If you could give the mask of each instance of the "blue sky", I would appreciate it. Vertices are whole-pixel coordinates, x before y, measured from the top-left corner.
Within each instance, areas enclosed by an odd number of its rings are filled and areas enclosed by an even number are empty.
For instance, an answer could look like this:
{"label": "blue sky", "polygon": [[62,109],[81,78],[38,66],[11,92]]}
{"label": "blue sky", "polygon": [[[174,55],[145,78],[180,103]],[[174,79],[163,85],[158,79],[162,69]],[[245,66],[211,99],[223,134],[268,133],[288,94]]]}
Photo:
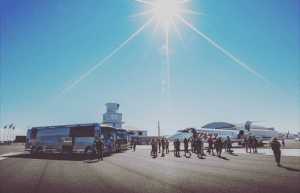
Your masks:
{"label": "blue sky", "polygon": [[[13,1],[9,0],[1,6],[1,135],[5,126],[13,123],[16,127],[16,134],[25,134],[29,126],[57,125],[61,123],[82,123],[101,122],[106,109],[105,104],[111,102],[119,103],[125,126],[134,126],[148,131],[148,135],[157,135],[157,122],[160,121],[163,134],[171,134],[183,127],[201,127],[209,122],[221,121],[233,123],[244,123],[248,120],[253,121],[262,121],[259,125],[274,127],[277,131],[295,133],[299,132],[299,0],[262,0],[208,0],[190,1],[183,4],[181,8],[200,14],[180,13],[181,17],[192,25],[194,29],[179,19],[174,19],[180,38],[173,26],[169,27],[169,74],[167,69],[166,44],[166,34],[161,25],[154,34],[158,19],[153,21],[120,48],[122,44],[143,26],[153,15],[147,14],[133,16],[151,9],[150,5],[131,0],[73,1]],[[199,31],[216,44],[214,45],[198,33]],[[97,65],[99,66],[81,80],[84,75]],[[244,65],[240,64],[219,48],[224,50]]]}

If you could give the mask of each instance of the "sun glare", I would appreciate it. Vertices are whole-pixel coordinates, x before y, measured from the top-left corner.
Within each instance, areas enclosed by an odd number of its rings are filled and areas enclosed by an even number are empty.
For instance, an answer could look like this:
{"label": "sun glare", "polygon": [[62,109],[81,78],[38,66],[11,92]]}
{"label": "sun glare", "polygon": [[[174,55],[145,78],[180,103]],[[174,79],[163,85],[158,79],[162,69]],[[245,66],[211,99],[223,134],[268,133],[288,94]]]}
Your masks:
{"label": "sun glare", "polygon": [[155,8],[154,7],[155,13],[155,17],[158,18],[159,22],[162,26],[165,31],[169,31],[168,30],[170,26],[173,22],[175,17],[179,16],[178,15],[179,5],[173,0],[158,0],[153,4]]}

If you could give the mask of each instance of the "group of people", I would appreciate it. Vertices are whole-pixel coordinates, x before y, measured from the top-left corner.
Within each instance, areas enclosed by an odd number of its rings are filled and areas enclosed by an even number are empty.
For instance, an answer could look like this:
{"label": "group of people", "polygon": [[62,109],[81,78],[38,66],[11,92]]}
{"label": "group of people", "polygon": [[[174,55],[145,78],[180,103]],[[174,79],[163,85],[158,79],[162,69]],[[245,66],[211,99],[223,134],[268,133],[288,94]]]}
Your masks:
{"label": "group of people", "polygon": [[[211,136],[208,140],[208,142],[209,146],[207,151],[209,154],[212,153],[212,155],[215,155],[213,150],[216,149],[216,153],[219,158],[221,157],[221,153],[224,146],[225,148],[225,153],[232,153],[231,149],[231,142],[229,136],[228,136],[224,142],[224,144],[221,139],[222,138],[212,139]],[[203,140],[198,138],[196,139],[192,138],[191,141],[192,153],[195,153],[199,155],[196,157],[203,158],[203,155],[205,155],[203,151],[204,147],[204,142]],[[174,148],[174,155],[180,157],[180,143],[179,139],[177,139],[173,142]],[[186,155],[188,152],[190,158],[192,154],[190,153],[188,145],[189,141],[186,137],[183,142],[184,144],[184,156],[188,156]]]}
{"label": "group of people", "polygon": [[159,152],[160,154],[162,149],[162,156],[164,156],[166,151],[166,154],[170,153],[169,152],[169,143],[167,139],[163,138],[160,140],[161,139],[155,140],[157,139],[152,139],[151,146],[152,144],[151,155],[152,156],[157,157],[157,151],[159,150],[158,154]]}
{"label": "group of people", "polygon": [[230,136],[227,136],[223,144],[223,141],[222,143],[221,137],[217,138],[215,141],[210,137],[208,140],[209,147],[208,148],[207,152],[212,153],[212,155],[215,155],[213,151],[214,147],[216,149],[216,153],[219,158],[221,157],[221,155],[223,147],[225,148],[225,153],[232,153],[231,146],[231,141],[229,137]]}
{"label": "group of people", "polygon": [[[207,152],[210,154],[215,155],[213,150],[216,149],[216,154],[220,159],[223,147],[225,147],[225,153],[231,153],[231,141],[228,135],[223,144],[221,137],[220,137],[215,140],[210,137],[208,140],[208,148]],[[160,140],[152,139],[151,146],[152,144],[151,156],[157,157],[157,150],[160,154],[162,149],[162,157],[169,152],[169,143],[167,139],[163,138]],[[103,160],[103,153],[104,145],[101,139],[95,139],[95,140],[92,146],[92,156],[94,159]],[[203,149],[204,145],[204,141],[198,138],[198,139],[191,139],[192,153],[198,154],[199,159],[204,155]],[[280,163],[281,151],[280,149],[281,145],[275,136],[271,141],[270,145],[271,145],[275,158],[278,167],[282,166]],[[245,137],[244,140],[244,144],[246,148],[246,152],[248,153],[248,149],[250,149],[250,154],[252,148],[254,153],[257,153],[257,148],[259,144],[256,137],[249,136],[249,138]],[[178,138],[173,142],[174,148],[174,155],[180,157],[180,142]],[[184,152],[186,157],[186,153],[189,153],[189,158],[192,155],[188,148],[189,140],[185,138],[183,144],[184,142]],[[136,147],[136,141],[132,139],[131,144],[131,150],[133,146],[134,152]]]}
{"label": "group of people", "polygon": [[248,153],[248,148],[250,151],[251,154],[251,148],[253,151],[253,153],[257,153],[257,148],[259,145],[259,143],[256,137],[254,135],[253,137],[251,136],[247,137],[245,137],[244,140],[244,145],[246,149],[246,153]]}

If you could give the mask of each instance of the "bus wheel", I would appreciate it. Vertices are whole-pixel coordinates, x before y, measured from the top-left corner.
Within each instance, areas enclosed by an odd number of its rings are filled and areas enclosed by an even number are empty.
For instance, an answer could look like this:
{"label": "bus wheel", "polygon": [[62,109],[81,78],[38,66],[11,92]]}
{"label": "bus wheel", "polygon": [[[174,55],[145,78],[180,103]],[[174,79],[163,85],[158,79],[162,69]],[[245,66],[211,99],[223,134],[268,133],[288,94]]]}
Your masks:
{"label": "bus wheel", "polygon": [[41,148],[43,147],[38,147],[37,150],[37,154],[42,154],[43,149]]}
{"label": "bus wheel", "polygon": [[31,152],[33,154],[37,154],[37,148],[36,147],[32,147]]}
{"label": "bus wheel", "polygon": [[92,151],[91,147],[87,147],[85,150],[85,155],[87,156],[91,156],[92,155]]}

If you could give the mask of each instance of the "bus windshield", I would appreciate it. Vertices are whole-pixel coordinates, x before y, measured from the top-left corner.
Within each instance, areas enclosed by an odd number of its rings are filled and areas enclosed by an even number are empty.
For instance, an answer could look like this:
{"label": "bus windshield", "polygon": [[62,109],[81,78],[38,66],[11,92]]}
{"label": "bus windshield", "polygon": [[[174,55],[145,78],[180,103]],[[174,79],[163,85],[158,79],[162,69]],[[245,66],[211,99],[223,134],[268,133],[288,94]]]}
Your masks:
{"label": "bus windshield", "polygon": [[115,129],[110,127],[101,127],[101,138],[106,139],[115,139],[116,135],[115,134]]}

